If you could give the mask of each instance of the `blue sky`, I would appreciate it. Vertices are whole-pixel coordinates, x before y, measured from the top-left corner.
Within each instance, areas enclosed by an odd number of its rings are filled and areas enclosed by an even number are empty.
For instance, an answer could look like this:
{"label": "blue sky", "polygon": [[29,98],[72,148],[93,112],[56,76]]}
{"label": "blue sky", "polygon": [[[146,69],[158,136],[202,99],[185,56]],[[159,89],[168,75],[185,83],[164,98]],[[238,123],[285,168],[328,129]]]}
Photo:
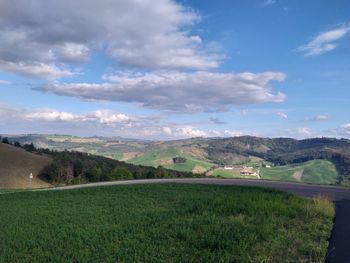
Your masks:
{"label": "blue sky", "polygon": [[292,0],[220,1],[186,0],[102,1],[84,0],[70,1],[16,0],[10,2],[0,1],[0,74],[0,133],[60,133],[87,136],[98,135],[153,139],[171,139],[201,136],[224,136],[251,135],[275,137],[279,136],[301,138],[321,136],[350,138],[349,100],[350,96],[350,2],[345,0],[301,1]]}

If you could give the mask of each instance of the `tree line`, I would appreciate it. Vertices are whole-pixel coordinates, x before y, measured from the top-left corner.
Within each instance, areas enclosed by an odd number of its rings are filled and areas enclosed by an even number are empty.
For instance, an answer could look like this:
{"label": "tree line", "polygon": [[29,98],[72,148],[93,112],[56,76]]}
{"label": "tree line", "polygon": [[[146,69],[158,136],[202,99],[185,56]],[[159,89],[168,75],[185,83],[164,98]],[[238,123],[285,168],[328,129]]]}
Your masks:
{"label": "tree line", "polygon": [[49,156],[52,160],[52,163],[41,171],[40,177],[49,182],[55,184],[76,184],[93,182],[119,180],[140,179],[167,178],[182,178],[201,177],[202,175],[166,169],[160,165],[156,168],[147,166],[135,165],[112,159],[87,153],[85,153],[74,151],[56,151],[48,149],[36,148],[32,143],[22,145],[18,142],[11,142],[6,138],[2,138],[3,143],[11,144],[15,146],[36,154]]}

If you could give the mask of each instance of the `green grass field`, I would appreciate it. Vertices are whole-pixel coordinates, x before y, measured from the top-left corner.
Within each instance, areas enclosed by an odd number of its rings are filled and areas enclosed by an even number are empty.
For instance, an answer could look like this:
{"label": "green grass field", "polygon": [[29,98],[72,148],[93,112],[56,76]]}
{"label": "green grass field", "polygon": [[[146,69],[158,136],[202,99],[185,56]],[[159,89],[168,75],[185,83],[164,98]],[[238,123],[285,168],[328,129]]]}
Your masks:
{"label": "green grass field", "polygon": [[[127,162],[137,165],[141,165],[150,166],[156,167],[160,165],[166,168],[180,171],[193,172],[204,172],[211,168],[211,167],[215,165],[208,160],[203,160],[199,158],[188,153],[182,153],[174,148],[165,148],[167,149],[150,150],[146,151],[143,155],[129,160]],[[172,158],[177,156],[187,158],[187,161],[184,163],[178,163],[176,164],[172,163]]]}
{"label": "green grass field", "polygon": [[168,185],[146,185],[120,186],[58,191],[26,192],[0,195],[0,262],[323,262],[327,247],[327,239],[330,235],[334,213],[333,205],[325,199],[305,199],[274,190],[252,187],[166,184]]}
{"label": "green grass field", "polygon": [[242,178],[257,179],[257,176],[247,175],[242,175],[238,172],[233,172],[229,170],[225,170],[222,168],[218,169],[212,174],[214,176],[228,178]]}
{"label": "green grass field", "polygon": [[289,181],[297,181],[306,183],[323,184],[335,184],[337,180],[338,174],[334,165],[334,164],[326,160],[313,160],[303,163],[293,164],[291,165],[279,166],[268,168],[262,168],[260,174],[262,179],[278,180]]}

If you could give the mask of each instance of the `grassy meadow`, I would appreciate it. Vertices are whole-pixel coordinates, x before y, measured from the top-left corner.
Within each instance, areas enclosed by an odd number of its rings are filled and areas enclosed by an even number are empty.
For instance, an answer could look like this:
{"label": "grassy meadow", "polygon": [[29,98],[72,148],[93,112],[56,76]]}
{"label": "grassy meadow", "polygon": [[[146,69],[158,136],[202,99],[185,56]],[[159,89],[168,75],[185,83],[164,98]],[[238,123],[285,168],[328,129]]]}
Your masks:
{"label": "grassy meadow", "polygon": [[335,184],[337,181],[338,173],[333,163],[329,161],[325,160],[314,160],[303,163],[293,164],[290,165],[278,166],[268,168],[262,168],[260,175],[262,179],[289,181],[317,184]]}
{"label": "grassy meadow", "polygon": [[275,190],[254,187],[166,184],[162,185],[132,185],[56,191],[25,192],[0,195],[0,262],[323,262],[328,243],[327,239],[330,235],[334,213],[333,205],[325,199],[306,199]]}
{"label": "grassy meadow", "polygon": [[226,178],[236,178],[253,179],[257,179],[257,176],[249,175],[245,175],[239,174],[241,173],[237,171],[226,170],[222,168],[218,168],[220,169],[216,169],[214,173],[212,175],[214,176]]}
{"label": "grassy meadow", "polygon": [[[144,152],[141,156],[137,157],[127,160],[127,162],[137,165],[151,166],[156,167],[160,165],[165,168],[180,171],[186,172],[203,173],[210,169],[214,164],[208,160],[207,160],[201,155],[195,155],[190,153],[182,152],[175,148],[164,148],[166,149],[149,150]],[[173,163],[172,158],[177,156],[186,158],[186,163]]]}

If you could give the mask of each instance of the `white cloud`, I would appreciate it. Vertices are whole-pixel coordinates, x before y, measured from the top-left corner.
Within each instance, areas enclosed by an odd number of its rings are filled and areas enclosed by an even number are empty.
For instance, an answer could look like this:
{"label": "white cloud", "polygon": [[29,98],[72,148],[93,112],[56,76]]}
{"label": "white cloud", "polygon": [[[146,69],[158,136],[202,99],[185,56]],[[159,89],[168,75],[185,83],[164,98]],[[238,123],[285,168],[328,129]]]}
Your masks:
{"label": "white cloud", "polygon": [[303,136],[307,137],[312,135],[313,132],[312,131],[310,128],[302,127],[303,128],[298,128],[297,130],[297,134]]}
{"label": "white cloud", "polygon": [[104,77],[111,81],[102,84],[92,83],[52,83],[35,89],[46,92],[50,91],[56,94],[76,97],[84,99],[141,103],[144,107],[169,111],[178,112],[224,111],[231,105],[242,105],[259,103],[278,102],[284,101],[286,96],[282,92],[273,93],[272,89],[271,82],[276,81],[284,81],[286,75],[280,72],[274,72],[252,73],[248,72],[240,73],[215,73],[200,71],[195,72],[161,72],[141,74],[135,74],[122,72],[116,75],[112,75]]}
{"label": "white cloud", "polygon": [[69,122],[72,121],[76,121],[80,119],[81,118],[72,114],[73,113],[55,111],[51,110],[38,110],[36,111],[30,112],[24,115],[23,118],[29,120],[35,120],[54,121],[65,121]]}
{"label": "white cloud", "polygon": [[300,139],[306,138],[315,137],[319,135],[320,134],[307,127],[300,127],[298,128],[292,128],[279,131],[275,136],[282,137],[288,137]]}
{"label": "white cloud", "polygon": [[313,117],[308,117],[304,119],[307,121],[326,121],[330,119],[332,117],[328,114],[320,114],[322,115],[317,115]]}
{"label": "white cloud", "polygon": [[61,69],[53,64],[37,63],[31,63],[19,62],[17,63],[0,60],[0,71],[5,71],[12,72],[29,77],[34,78],[39,78],[51,80],[63,77],[72,76],[75,74],[69,70],[65,69]]}
{"label": "white cloud", "polygon": [[308,43],[298,48],[297,50],[305,53],[306,56],[315,56],[320,55],[335,49],[338,45],[337,41],[345,37],[350,31],[350,25],[348,24],[343,24],[331,30],[320,33],[319,35],[315,37]]}
{"label": "white cloud", "polygon": [[278,112],[276,113],[280,118],[288,120],[286,119],[288,119],[288,115],[282,112]]}
{"label": "white cloud", "polygon": [[341,126],[334,129],[328,130],[327,133],[333,136],[339,137],[343,137],[350,138],[350,123],[348,123],[341,125]]}
{"label": "white cloud", "polygon": [[215,124],[225,124],[225,122],[221,120],[219,119],[221,118],[216,117],[213,117],[209,118],[210,121]]}
{"label": "white cloud", "polygon": [[88,59],[90,55],[90,50],[86,45],[73,43],[65,43],[58,52],[59,52],[59,54],[63,59],[67,61],[78,62],[84,61],[88,60]]}
{"label": "white cloud", "polygon": [[88,136],[96,135],[105,136],[120,136],[130,138],[158,139],[162,138],[167,139],[175,139],[197,137],[229,137],[243,135],[238,131],[222,130],[224,131],[210,130],[204,130],[184,124],[178,123],[167,123],[158,118],[153,117],[131,116],[121,113],[108,110],[98,110],[94,112],[82,114],[76,114],[71,112],[61,111],[54,109],[21,109],[8,107],[0,105],[0,117],[2,121],[0,124],[0,130],[4,133],[10,133],[9,128],[14,129],[13,133],[48,133],[74,134]]}
{"label": "white cloud", "polygon": [[162,127],[162,130],[165,134],[170,135],[172,134],[172,129],[170,127],[164,126],[166,127]]}
{"label": "white cloud", "polygon": [[346,124],[345,124],[340,127],[340,131],[345,135],[350,136],[350,123]]}
{"label": "white cloud", "polygon": [[70,74],[59,69],[62,63],[79,62],[86,61],[92,51],[99,49],[114,58],[120,65],[130,67],[139,67],[151,69],[208,69],[218,67],[223,56],[205,44],[199,36],[191,32],[191,28],[200,21],[199,14],[172,0],[116,0],[112,1],[108,0],[50,0],[16,0],[15,3],[7,1],[0,1],[0,63],[0,70],[9,71],[30,77],[59,78]]}
{"label": "white cloud", "polygon": [[114,123],[126,122],[127,121],[130,119],[127,115],[120,113],[113,113],[112,111],[108,110],[97,110],[94,115],[94,118],[100,122],[101,123],[109,124]]}
{"label": "white cloud", "polygon": [[6,80],[1,80],[0,78],[0,85],[11,85],[12,83],[11,82]]}
{"label": "white cloud", "polygon": [[206,132],[201,130],[195,129],[191,127],[184,127],[180,128],[177,128],[176,131],[176,135],[180,137],[186,137],[184,138],[193,137],[208,137],[209,134]]}
{"label": "white cloud", "polygon": [[276,3],[278,1],[276,0],[267,0],[261,4],[263,5],[261,6],[265,6],[264,7],[272,5]]}
{"label": "white cloud", "polygon": [[70,112],[60,111],[53,109],[41,108],[43,109],[20,109],[5,107],[0,107],[0,116],[12,117],[16,119],[20,119],[23,121],[34,121],[57,122],[93,122],[108,125],[118,124],[123,123],[127,123],[133,119],[122,113],[115,112],[108,110],[97,110],[93,113],[81,114],[75,114]]}

